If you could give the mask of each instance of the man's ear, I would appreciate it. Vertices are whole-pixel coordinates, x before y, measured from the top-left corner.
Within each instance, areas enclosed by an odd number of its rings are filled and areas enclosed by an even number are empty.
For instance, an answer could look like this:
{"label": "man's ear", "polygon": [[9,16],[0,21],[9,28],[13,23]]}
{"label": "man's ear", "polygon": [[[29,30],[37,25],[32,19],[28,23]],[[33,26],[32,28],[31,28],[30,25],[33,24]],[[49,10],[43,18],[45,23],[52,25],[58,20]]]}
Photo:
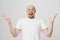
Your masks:
{"label": "man's ear", "polygon": [[36,10],[35,11],[36,13]]}

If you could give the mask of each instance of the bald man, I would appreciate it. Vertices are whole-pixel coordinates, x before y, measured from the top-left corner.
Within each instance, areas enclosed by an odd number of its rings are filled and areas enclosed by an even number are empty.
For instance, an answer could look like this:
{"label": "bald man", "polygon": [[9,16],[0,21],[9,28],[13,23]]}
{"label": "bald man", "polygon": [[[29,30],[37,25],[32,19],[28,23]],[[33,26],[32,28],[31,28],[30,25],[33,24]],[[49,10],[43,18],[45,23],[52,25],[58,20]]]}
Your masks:
{"label": "bald man", "polygon": [[43,21],[42,19],[38,18],[35,17],[35,14],[36,10],[35,6],[31,5],[29,5],[28,7],[27,5],[26,14],[27,12],[27,17],[22,19],[18,19],[20,20],[18,21],[16,26],[17,27],[13,28],[13,25],[12,25],[10,17],[6,16],[4,16],[4,17],[7,22],[9,26],[10,31],[13,37],[17,37],[17,36],[21,31],[22,33],[21,40],[40,40],[40,34],[42,30],[47,36],[47,37],[51,37],[52,36],[53,28],[53,24],[56,17],[56,14],[54,14],[54,15],[50,17],[50,22],[49,26],[46,26]]}

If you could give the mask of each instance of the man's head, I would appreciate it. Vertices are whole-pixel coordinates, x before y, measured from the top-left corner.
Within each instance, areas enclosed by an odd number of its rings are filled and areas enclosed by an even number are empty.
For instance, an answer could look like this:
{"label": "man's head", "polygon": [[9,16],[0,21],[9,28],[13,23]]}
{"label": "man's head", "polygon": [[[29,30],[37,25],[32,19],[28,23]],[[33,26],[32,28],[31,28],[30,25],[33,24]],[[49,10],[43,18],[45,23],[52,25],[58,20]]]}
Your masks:
{"label": "man's head", "polygon": [[29,18],[34,18],[35,17],[35,13],[36,11],[35,6],[31,5],[29,5],[28,7],[27,5],[27,10],[26,11]]}

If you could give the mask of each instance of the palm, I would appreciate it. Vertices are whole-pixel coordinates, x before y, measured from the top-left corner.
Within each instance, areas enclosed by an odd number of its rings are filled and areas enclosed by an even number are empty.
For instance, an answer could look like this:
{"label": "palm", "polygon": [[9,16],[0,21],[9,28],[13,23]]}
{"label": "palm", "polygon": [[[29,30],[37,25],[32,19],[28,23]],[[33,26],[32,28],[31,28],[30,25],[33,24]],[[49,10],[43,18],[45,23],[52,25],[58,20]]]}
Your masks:
{"label": "palm", "polygon": [[9,16],[3,15],[2,16],[7,22],[11,22],[11,20]]}
{"label": "palm", "polygon": [[52,23],[55,19],[57,15],[57,13],[54,14],[54,15],[50,17],[50,20]]}

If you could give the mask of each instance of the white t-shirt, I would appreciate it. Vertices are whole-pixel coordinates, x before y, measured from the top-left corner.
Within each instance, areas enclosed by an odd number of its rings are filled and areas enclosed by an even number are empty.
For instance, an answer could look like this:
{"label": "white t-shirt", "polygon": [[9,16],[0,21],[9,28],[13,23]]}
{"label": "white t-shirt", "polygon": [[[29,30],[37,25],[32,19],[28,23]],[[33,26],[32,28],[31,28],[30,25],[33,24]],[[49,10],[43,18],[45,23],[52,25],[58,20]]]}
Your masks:
{"label": "white t-shirt", "polygon": [[37,18],[29,19],[31,18],[22,18],[24,19],[19,19],[19,21],[17,23],[16,27],[17,29],[21,29],[22,31],[22,36],[21,40],[40,40],[40,32],[45,29],[47,28],[47,27],[41,19]]}

